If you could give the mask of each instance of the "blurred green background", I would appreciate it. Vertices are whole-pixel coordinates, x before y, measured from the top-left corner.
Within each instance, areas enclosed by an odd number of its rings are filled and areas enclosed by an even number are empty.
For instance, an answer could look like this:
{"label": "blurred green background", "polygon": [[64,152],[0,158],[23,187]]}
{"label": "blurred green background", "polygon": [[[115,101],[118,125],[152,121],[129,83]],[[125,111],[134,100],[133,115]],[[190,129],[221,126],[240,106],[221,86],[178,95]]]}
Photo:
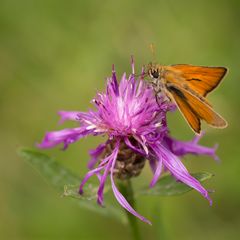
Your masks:
{"label": "blurred green background", "polygon": [[[114,62],[119,77],[125,71],[130,72],[130,54],[134,55],[138,73],[142,66],[153,59],[148,45],[153,42],[156,46],[156,57],[161,64],[188,63],[199,65],[228,66],[229,72],[221,85],[209,98],[215,107],[229,121],[229,128],[222,130],[211,129],[204,125],[207,133],[201,143],[210,146],[219,143],[218,155],[221,159],[220,165],[208,157],[188,157],[183,161],[191,172],[208,171],[216,174],[205,186],[216,191],[212,196],[214,203],[212,207],[195,190],[181,197],[163,198],[142,197],[138,201],[138,211],[153,221],[153,228],[139,221],[142,233],[148,239],[157,239],[156,234],[164,231],[167,239],[201,240],[206,239],[239,239],[240,213],[240,183],[239,179],[240,161],[239,133],[240,99],[239,95],[240,79],[239,61],[240,53],[240,4],[239,0],[187,1],[168,0],[156,1],[104,1],[90,0],[86,1],[38,0],[0,0],[0,9],[0,142],[1,150],[0,173],[0,239],[106,239],[130,239],[128,228],[111,219],[101,217],[89,211],[79,208],[72,202],[67,199],[63,199],[22,159],[17,156],[16,149],[22,146],[32,146],[42,138],[46,130],[61,129],[57,125],[58,117],[56,113],[60,110],[86,110],[91,107],[90,100],[98,90],[104,90],[105,78],[111,74],[111,66]],[[88,159],[88,148],[94,148],[101,139],[87,138],[73,145],[65,152],[56,149],[45,151],[81,177],[86,171],[86,163]],[[169,115],[169,124],[173,134],[180,139],[191,139],[193,134],[179,113]],[[133,180],[134,186],[150,182],[151,176],[147,167],[139,178]],[[160,212],[155,212],[157,204]]]}

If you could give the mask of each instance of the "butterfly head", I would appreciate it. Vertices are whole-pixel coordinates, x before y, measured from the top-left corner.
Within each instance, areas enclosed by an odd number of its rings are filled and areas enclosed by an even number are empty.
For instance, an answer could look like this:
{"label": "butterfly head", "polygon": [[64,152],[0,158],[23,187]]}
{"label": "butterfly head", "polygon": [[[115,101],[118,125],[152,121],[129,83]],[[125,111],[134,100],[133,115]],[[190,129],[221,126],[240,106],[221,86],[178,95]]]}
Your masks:
{"label": "butterfly head", "polygon": [[149,63],[147,68],[147,72],[149,76],[153,79],[159,79],[160,75],[160,68],[158,64],[150,63]]}

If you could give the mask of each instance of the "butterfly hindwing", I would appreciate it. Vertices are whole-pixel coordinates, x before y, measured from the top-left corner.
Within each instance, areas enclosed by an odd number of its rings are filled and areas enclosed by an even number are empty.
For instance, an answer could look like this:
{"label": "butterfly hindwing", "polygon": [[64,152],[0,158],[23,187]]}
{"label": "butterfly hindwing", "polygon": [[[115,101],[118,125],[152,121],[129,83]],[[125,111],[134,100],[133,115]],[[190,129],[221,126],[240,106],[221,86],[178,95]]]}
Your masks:
{"label": "butterfly hindwing", "polygon": [[213,126],[218,128],[222,128],[227,126],[227,122],[217,113],[207,104],[196,96],[191,93],[185,89],[180,87],[173,84],[168,84],[170,85],[166,86],[168,91],[169,91],[181,112],[191,127],[195,132],[200,133],[201,128],[200,125],[200,119],[204,120],[209,124]]}
{"label": "butterfly hindwing", "polygon": [[199,118],[196,114],[191,108],[188,103],[184,95],[176,88],[171,87],[168,90],[173,98],[173,100],[176,104],[180,110],[186,120],[190,126],[196,133],[200,133],[201,127],[200,119]]}

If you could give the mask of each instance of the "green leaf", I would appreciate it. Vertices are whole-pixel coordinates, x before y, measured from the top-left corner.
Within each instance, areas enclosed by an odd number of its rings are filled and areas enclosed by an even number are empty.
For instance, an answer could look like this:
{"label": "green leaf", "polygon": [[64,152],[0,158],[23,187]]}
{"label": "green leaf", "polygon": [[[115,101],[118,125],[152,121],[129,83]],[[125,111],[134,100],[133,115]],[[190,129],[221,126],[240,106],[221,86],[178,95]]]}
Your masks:
{"label": "green leaf", "polygon": [[46,181],[59,191],[63,191],[63,186],[66,184],[76,184],[76,185],[80,183],[80,179],[67,169],[58,163],[57,161],[43,153],[30,149],[21,149],[19,152],[20,156],[24,158]]}
{"label": "green leaf", "polygon": [[[77,199],[87,200],[91,201],[92,200],[96,200],[96,199],[98,188],[99,187],[92,184],[86,184],[84,187],[84,194],[82,195],[79,194],[79,184],[77,185],[64,185],[64,191],[63,196],[69,197]],[[107,193],[110,188],[109,186],[105,186],[104,191],[104,193]]]}
{"label": "green leaf", "polygon": [[[113,207],[110,202],[109,204],[105,200],[106,208],[101,207],[96,203],[96,199],[98,187],[98,185],[90,184],[86,184],[84,187],[84,194],[82,195],[78,194],[78,190],[81,179],[75,175],[55,160],[47,155],[38,151],[30,149],[21,149],[18,154],[25,159],[38,173],[64,197],[69,197],[73,198],[76,203],[81,207],[86,208],[102,215],[112,217],[123,222],[127,221],[126,220],[122,211],[118,208]],[[109,189],[106,185],[105,193]]]}
{"label": "green leaf", "polygon": [[[181,195],[194,189],[190,187],[183,183],[178,181],[173,177],[171,175],[167,175],[167,176],[162,177],[156,184],[153,188],[149,188],[149,186],[142,188],[144,189],[139,190],[138,194],[145,195],[167,196]],[[202,182],[213,177],[213,174],[206,172],[201,172],[192,174],[191,175],[199,181]]]}

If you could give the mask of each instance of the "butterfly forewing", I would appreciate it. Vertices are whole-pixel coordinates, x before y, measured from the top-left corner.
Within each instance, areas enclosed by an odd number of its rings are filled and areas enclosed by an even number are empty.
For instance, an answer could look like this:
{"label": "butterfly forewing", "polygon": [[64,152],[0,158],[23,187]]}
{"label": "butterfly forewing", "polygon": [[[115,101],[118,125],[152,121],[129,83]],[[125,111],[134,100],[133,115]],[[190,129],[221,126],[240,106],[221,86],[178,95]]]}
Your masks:
{"label": "butterfly forewing", "polygon": [[216,88],[223,78],[227,71],[227,69],[223,67],[211,67],[195,66],[184,64],[179,64],[177,65],[173,65],[170,67],[174,70],[172,71],[177,70],[179,74],[181,77],[181,85],[187,86],[186,87],[190,90],[194,91],[198,94],[205,97],[205,96],[215,88]]}

